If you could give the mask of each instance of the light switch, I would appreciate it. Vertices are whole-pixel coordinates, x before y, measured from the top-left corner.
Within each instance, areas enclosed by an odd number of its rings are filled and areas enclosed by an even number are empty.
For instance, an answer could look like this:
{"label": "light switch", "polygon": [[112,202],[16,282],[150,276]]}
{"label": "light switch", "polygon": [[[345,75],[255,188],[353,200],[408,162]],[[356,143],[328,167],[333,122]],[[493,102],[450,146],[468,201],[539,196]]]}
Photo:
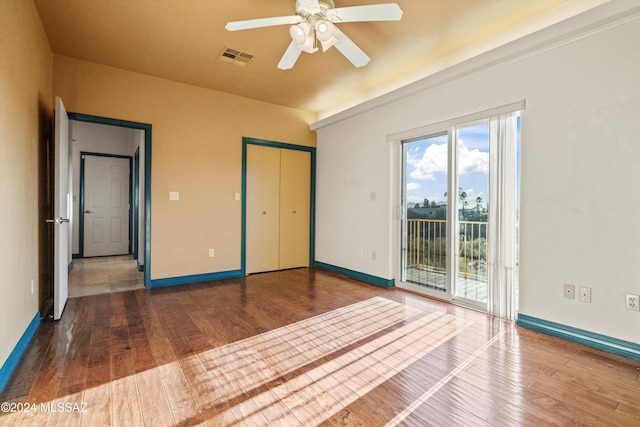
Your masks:
{"label": "light switch", "polygon": [[169,200],[175,201],[179,200],[179,192],[170,192],[169,195]]}

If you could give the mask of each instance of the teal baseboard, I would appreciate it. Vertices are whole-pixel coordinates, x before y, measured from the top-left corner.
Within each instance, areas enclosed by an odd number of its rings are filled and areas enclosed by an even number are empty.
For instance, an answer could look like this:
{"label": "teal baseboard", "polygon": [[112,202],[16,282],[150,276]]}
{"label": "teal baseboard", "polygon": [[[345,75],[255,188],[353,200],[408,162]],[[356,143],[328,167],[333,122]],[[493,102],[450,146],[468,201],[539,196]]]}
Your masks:
{"label": "teal baseboard", "polygon": [[640,344],[614,338],[588,331],[529,316],[522,314],[518,314],[516,324],[520,326],[563,338],[568,340],[633,359],[640,360]]}
{"label": "teal baseboard", "polygon": [[396,285],[394,279],[386,279],[371,275],[348,269],[316,261],[314,265],[316,268],[325,270],[337,273],[360,280],[368,283],[387,288],[392,288]]}
{"label": "teal baseboard", "polygon": [[24,353],[29,343],[35,334],[40,324],[40,314],[36,313],[35,317],[34,317],[6,361],[5,362],[0,369],[0,393],[3,391]]}
{"label": "teal baseboard", "polygon": [[170,278],[154,279],[150,280],[148,288],[156,288],[181,285],[203,282],[242,277],[241,270],[228,271],[211,273],[174,277]]}

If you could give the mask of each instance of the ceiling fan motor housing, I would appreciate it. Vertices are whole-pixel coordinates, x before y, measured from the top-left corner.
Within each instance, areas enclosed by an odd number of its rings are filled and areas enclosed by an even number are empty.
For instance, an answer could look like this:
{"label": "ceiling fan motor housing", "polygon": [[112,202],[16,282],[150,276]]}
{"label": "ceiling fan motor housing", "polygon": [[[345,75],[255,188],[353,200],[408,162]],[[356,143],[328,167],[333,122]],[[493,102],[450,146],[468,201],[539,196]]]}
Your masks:
{"label": "ceiling fan motor housing", "polygon": [[306,19],[311,22],[315,20],[321,19],[325,19],[325,15],[328,10],[335,8],[333,0],[324,0],[318,1],[319,10],[314,7],[309,7],[305,0],[296,0],[296,14]]}

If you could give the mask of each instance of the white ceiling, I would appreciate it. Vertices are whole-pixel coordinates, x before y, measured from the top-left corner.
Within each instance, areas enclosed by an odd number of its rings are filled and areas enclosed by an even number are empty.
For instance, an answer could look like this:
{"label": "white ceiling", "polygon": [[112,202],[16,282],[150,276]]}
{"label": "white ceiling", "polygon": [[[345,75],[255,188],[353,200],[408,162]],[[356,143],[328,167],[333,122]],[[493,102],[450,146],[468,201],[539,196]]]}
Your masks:
{"label": "white ceiling", "polygon": [[[311,54],[303,53],[292,70],[282,71],[276,67],[291,40],[288,25],[233,32],[225,31],[225,22],[295,14],[295,0],[34,0],[54,53],[114,67],[317,113],[320,118],[377,93],[389,90],[499,45],[603,3],[606,0],[395,0],[404,11],[403,20],[394,22],[343,23],[338,26],[372,58],[366,67],[356,68],[335,49]],[[253,54],[254,58],[247,66],[241,67],[218,60],[218,56],[227,47]],[[335,0],[336,7],[386,3],[394,0]]]}

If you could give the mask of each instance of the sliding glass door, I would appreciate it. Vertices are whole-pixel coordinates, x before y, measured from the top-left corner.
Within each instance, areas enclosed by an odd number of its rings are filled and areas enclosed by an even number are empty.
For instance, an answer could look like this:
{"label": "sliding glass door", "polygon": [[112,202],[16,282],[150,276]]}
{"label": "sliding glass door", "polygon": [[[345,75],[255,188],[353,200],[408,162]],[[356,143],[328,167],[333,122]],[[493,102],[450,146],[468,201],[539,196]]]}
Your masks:
{"label": "sliding glass door", "polygon": [[[403,281],[421,286],[434,291],[447,293],[449,288],[449,278],[447,264],[447,220],[448,216],[446,199],[448,176],[447,160],[448,156],[448,134],[433,135],[410,141],[404,144],[405,172],[405,187],[412,195],[403,210],[406,214],[403,265]],[[423,187],[423,182],[429,183]]]}
{"label": "sliding glass door", "polygon": [[454,136],[457,142],[457,173],[458,181],[457,204],[458,217],[457,250],[457,260],[458,266],[454,292],[455,299],[464,300],[486,307],[487,300],[488,264],[487,265],[488,244],[489,214],[488,210],[489,190],[490,145],[489,136],[489,124],[486,120],[480,123],[456,128]]}
{"label": "sliding glass door", "polygon": [[472,121],[452,124],[438,131],[402,141],[402,163],[401,252],[400,285],[444,299],[455,300],[509,318],[514,311],[516,282],[517,170],[519,116],[516,112]]}

